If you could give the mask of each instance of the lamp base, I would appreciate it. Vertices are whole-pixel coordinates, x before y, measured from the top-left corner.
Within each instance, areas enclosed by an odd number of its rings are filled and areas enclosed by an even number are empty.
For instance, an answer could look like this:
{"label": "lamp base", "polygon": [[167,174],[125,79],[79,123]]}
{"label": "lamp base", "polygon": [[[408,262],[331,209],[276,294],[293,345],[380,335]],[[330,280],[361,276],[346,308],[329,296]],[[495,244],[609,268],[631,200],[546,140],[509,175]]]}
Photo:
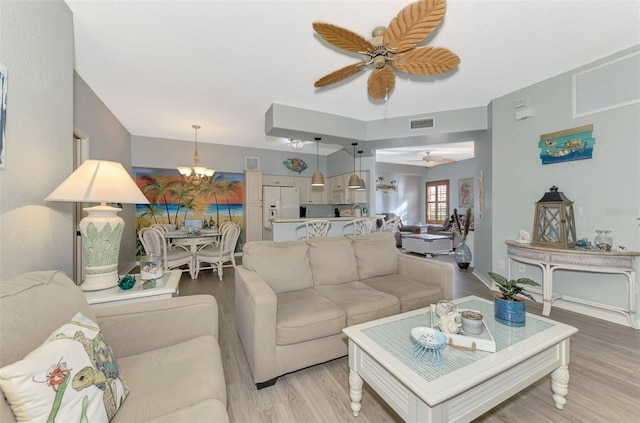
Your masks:
{"label": "lamp base", "polygon": [[103,203],[101,205],[82,209],[89,214],[80,221],[79,226],[82,238],[85,266],[85,273],[83,281],[80,287],[83,291],[93,291],[111,288],[118,285],[118,260],[120,244],[124,227],[124,220],[116,214],[122,209],[109,206]]}
{"label": "lamp base", "polygon": [[118,285],[118,271],[113,271],[111,272],[102,274],[94,275],[86,275],[80,287],[82,291],[95,291],[112,288]]}

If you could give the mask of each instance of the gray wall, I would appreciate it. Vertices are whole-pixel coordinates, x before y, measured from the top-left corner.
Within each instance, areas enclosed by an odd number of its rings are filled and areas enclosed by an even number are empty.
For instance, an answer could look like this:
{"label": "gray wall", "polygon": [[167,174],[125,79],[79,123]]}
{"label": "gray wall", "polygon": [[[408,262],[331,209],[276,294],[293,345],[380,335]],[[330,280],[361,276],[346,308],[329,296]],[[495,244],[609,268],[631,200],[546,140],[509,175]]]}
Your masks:
{"label": "gray wall", "polygon": [[[315,146],[307,145],[301,151],[281,151],[232,146],[198,142],[198,151],[201,165],[223,172],[243,173],[245,157],[258,157],[261,171],[262,169],[264,174],[311,177],[316,169],[316,161]],[[195,146],[195,140],[177,140],[139,136],[133,135],[132,140],[132,167],[140,167],[173,169],[179,166],[192,165]],[[309,167],[299,174],[286,168],[282,163],[286,159],[295,157],[303,159]],[[327,161],[326,156],[319,156],[319,169],[327,177],[326,165]]]}
{"label": "gray wall", "polygon": [[[639,51],[639,46],[496,99],[492,102],[492,160],[493,164],[492,191],[493,196],[492,231],[493,268],[498,270],[500,261],[507,261],[505,240],[515,239],[520,229],[533,232],[534,205],[552,185],[557,185],[574,204],[578,237],[588,237],[592,242],[596,229],[611,229],[615,244],[623,244],[633,251],[640,251],[640,234],[637,218],[640,214],[640,128],[638,122],[640,107],[637,103],[577,118],[572,118],[572,75],[620,56]],[[582,272],[557,272],[554,276],[553,292],[623,308],[629,299],[623,277]],[[592,159],[546,165],[541,164],[538,145],[541,135],[581,126],[593,123],[593,135],[596,140]],[[513,101],[524,96],[534,110],[534,117],[525,120],[515,121]],[[527,265],[526,276],[541,280],[540,270]],[[611,317],[623,321],[622,316],[616,314]],[[523,276],[515,269],[511,269],[517,277]]]}
{"label": "gray wall", "polygon": [[[78,74],[74,72],[74,126],[88,136],[88,143],[89,149],[88,158],[95,159],[109,160],[119,162],[134,176],[131,167],[131,135]],[[120,275],[129,272],[135,265],[136,258],[135,205],[123,204],[123,210],[118,214],[126,221],[120,248],[118,268]]]}
{"label": "gray wall", "polygon": [[73,142],[73,34],[72,13],[63,1],[14,1],[2,0],[0,4],[0,62],[7,67],[8,83],[6,141],[6,167],[0,171],[0,278],[5,279],[26,271],[60,269],[72,277],[73,273],[72,245],[74,238],[71,203],[48,203],[43,200],[72,172]]}

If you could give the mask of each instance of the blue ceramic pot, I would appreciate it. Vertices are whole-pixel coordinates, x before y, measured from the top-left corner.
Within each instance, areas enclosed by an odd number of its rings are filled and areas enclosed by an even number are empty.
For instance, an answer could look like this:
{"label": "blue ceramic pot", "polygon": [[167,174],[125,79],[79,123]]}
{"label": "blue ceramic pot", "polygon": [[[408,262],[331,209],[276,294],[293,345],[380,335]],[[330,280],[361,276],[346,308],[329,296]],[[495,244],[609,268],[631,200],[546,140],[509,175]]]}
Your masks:
{"label": "blue ceramic pot", "polygon": [[521,327],[525,326],[526,320],[526,301],[507,301],[495,294],[494,303],[494,315],[497,322],[510,326],[517,327]]}

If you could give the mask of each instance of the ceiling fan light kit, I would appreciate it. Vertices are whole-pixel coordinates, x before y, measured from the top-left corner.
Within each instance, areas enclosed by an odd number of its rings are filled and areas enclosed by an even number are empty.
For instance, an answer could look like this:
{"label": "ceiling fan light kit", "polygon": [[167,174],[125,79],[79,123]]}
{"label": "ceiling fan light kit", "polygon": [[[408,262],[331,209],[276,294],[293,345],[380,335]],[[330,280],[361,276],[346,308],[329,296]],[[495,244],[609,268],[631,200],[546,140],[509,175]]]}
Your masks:
{"label": "ceiling fan light kit", "polygon": [[304,146],[304,141],[296,139],[291,139],[289,140],[291,148],[295,150],[301,150]]}
{"label": "ceiling fan light kit", "polygon": [[457,160],[437,155],[432,156],[430,152],[426,152],[424,156],[419,160],[410,160],[413,162],[419,162],[424,165],[428,168],[433,168],[439,165],[455,163],[457,162]]}
{"label": "ceiling fan light kit", "polygon": [[314,22],[312,27],[325,41],[339,48],[363,55],[362,61],[352,64],[326,75],[315,82],[314,87],[321,87],[336,83],[352,76],[373,64],[373,69],[368,79],[367,87],[369,95],[375,99],[386,99],[394,88],[396,77],[394,70],[415,75],[431,75],[448,72],[459,65],[460,61],[458,56],[446,48],[427,46],[415,47],[439,26],[446,11],[446,0],[422,0],[410,4],[401,10],[396,17],[392,19],[388,27],[378,26],[372,32],[373,39],[367,40],[350,30],[327,23]]}

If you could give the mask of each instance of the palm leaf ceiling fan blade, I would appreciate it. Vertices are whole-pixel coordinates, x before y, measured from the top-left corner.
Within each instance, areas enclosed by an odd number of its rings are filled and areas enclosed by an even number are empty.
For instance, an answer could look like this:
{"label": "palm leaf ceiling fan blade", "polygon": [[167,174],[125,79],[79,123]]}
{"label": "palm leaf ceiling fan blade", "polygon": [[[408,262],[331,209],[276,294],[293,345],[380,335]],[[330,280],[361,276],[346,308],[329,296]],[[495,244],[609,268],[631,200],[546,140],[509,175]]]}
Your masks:
{"label": "palm leaf ceiling fan blade", "polygon": [[364,55],[362,61],[335,71],[319,79],[313,86],[320,87],[336,83],[355,74],[369,65],[373,65],[374,69],[368,80],[367,88],[370,96],[375,99],[385,99],[394,88],[396,78],[394,70],[420,75],[431,75],[449,71],[460,63],[459,57],[447,49],[443,48],[423,47],[414,47],[438,27],[446,11],[446,0],[419,0],[403,8],[389,24],[389,28],[377,27],[372,31],[373,38],[368,40],[349,30],[332,24],[317,22],[313,23],[314,30],[327,42],[339,48]]}
{"label": "palm leaf ceiling fan blade", "polygon": [[400,53],[410,49],[423,40],[439,25],[446,11],[446,0],[425,0],[410,4],[401,10],[396,17],[392,19],[383,37],[383,45],[391,51],[395,53]]}
{"label": "palm leaf ceiling fan blade", "polygon": [[382,68],[373,70],[368,79],[368,91],[370,96],[375,99],[383,99],[394,89],[396,77],[391,67],[386,65]]}
{"label": "palm leaf ceiling fan blade", "polygon": [[374,51],[374,46],[369,41],[357,34],[349,30],[332,24],[316,22],[313,25],[314,30],[326,41],[337,47],[356,53],[361,53],[367,51]]}
{"label": "palm leaf ceiling fan blade", "polygon": [[321,87],[332,84],[336,83],[342,80],[350,77],[363,70],[366,65],[365,62],[357,62],[357,63],[346,66],[342,68],[324,76],[315,82],[314,85],[316,87]]}
{"label": "palm leaf ceiling fan blade", "polygon": [[446,48],[434,47],[426,46],[428,47],[421,47],[410,50],[408,52],[396,55],[392,62],[393,66],[398,70],[402,72],[418,75],[432,75],[449,71],[459,65],[460,61],[458,56]]}

